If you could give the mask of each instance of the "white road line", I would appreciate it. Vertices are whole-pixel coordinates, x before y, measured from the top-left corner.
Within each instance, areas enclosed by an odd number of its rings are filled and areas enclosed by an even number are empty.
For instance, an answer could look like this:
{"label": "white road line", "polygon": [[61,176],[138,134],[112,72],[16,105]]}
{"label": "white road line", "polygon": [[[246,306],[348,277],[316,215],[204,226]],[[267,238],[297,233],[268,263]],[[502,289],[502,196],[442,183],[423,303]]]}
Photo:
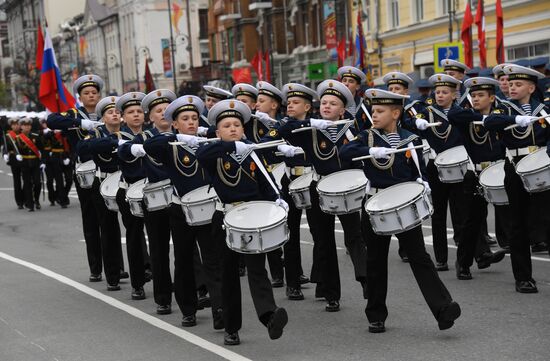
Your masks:
{"label": "white road line", "polygon": [[13,174],[11,173],[6,174],[11,177],[13,177]]}
{"label": "white road line", "polygon": [[0,251],[0,258],[4,259],[28,268],[47,276],[97,299],[105,303],[160,329],[170,333],[205,350],[215,354],[227,360],[234,361],[251,361],[250,359],[212,343],[196,335],[181,329],[157,318],[128,305],[114,298],[105,295],[100,292],[57,273],[45,268],[7,254]]}
{"label": "white road line", "polygon": [[0,321],[7,325],[9,325],[9,323],[4,319],[0,317]]}
{"label": "white road line", "polygon": [[4,173],[4,171],[2,170],[0,170],[0,174]]}
{"label": "white road line", "polygon": [[40,345],[33,342],[29,342],[31,343],[31,345],[35,346],[44,352],[46,351],[46,349]]}
{"label": "white road line", "polygon": [[19,329],[15,329],[13,330],[21,336],[25,338],[26,338],[26,334],[25,336],[21,331],[17,330]]}

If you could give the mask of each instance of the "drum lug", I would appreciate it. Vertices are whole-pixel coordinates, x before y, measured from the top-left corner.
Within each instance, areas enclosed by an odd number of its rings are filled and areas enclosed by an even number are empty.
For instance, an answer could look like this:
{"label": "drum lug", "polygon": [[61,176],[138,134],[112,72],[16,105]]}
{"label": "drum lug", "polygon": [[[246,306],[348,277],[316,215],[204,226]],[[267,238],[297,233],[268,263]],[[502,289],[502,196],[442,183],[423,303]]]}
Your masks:
{"label": "drum lug", "polygon": [[[263,252],[264,250],[263,243],[262,230],[260,229],[255,230],[258,232],[259,242],[259,249]],[[252,236],[251,237],[252,239]]]}

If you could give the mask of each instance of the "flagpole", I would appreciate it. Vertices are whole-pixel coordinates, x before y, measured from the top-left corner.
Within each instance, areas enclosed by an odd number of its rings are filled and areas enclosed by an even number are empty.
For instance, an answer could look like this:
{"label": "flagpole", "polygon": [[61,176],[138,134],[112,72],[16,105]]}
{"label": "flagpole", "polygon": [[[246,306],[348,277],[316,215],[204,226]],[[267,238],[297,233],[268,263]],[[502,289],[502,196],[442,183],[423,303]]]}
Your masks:
{"label": "flagpole", "polygon": [[[177,86],[176,72],[175,55],[175,46],[173,36],[173,31],[172,26],[173,28],[172,19],[172,15],[171,6],[172,8],[171,0],[167,0],[168,2],[169,27],[170,33],[170,45],[172,64],[172,72],[174,91],[177,95],[178,91]],[[189,8],[186,10],[189,11]]]}

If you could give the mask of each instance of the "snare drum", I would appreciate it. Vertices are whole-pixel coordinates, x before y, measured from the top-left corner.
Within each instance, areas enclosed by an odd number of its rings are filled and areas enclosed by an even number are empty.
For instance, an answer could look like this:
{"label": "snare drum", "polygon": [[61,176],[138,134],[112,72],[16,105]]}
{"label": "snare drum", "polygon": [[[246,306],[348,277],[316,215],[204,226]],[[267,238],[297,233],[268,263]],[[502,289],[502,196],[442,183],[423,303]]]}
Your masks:
{"label": "snare drum", "polygon": [[316,187],[319,194],[319,204],[322,211],[326,213],[335,215],[352,213],[360,210],[368,182],[362,170],[353,169],[336,172],[321,179]]}
{"label": "snare drum", "polygon": [[437,155],[435,159],[435,164],[438,170],[438,174],[439,178],[442,183],[458,183],[463,181],[470,161],[466,150],[464,146],[457,146],[444,151]]}
{"label": "snare drum", "polygon": [[433,212],[433,208],[424,186],[415,182],[405,182],[387,188],[368,199],[365,205],[365,209],[369,217],[374,233],[381,235],[389,235],[398,234],[414,228],[421,224],[423,220],[429,218]]}
{"label": "snare drum", "polygon": [[118,205],[116,199],[116,195],[118,191],[119,187],[119,183],[121,176],[121,171],[117,171],[110,174],[101,182],[100,189],[100,193],[104,200],[107,208],[112,211],[116,212],[119,210]]}
{"label": "snare drum", "polygon": [[75,170],[76,176],[78,183],[81,188],[86,189],[92,188],[93,183],[95,178],[96,169],[96,165],[93,160],[90,160],[85,162],[78,165]]}
{"label": "snare drum", "polygon": [[234,251],[247,254],[252,253],[265,253],[283,246],[289,238],[289,232],[287,224],[287,213],[284,208],[277,206],[274,202],[264,201],[252,201],[243,203],[233,208],[226,213],[224,219],[224,224],[226,232],[226,242],[228,247]]}
{"label": "snare drum", "polygon": [[137,181],[130,185],[126,192],[126,199],[130,207],[130,211],[134,216],[139,217],[143,217],[144,215],[142,202],[143,200],[143,190],[146,185],[146,178],[141,180]]}
{"label": "snare drum", "polygon": [[550,189],[550,159],[546,152],[546,147],[543,147],[526,156],[519,161],[516,166],[516,172],[521,178],[527,192],[532,193],[541,192]]}
{"label": "snare drum", "polygon": [[187,223],[192,226],[197,226],[211,223],[212,217],[216,209],[216,205],[217,195],[214,189],[208,185],[206,185],[189,192],[182,197],[181,198],[181,205],[186,218]]}
{"label": "snare drum", "polygon": [[289,184],[288,189],[290,195],[297,209],[307,209],[311,208],[310,189],[310,185],[312,181],[313,177],[313,172],[310,172],[299,177],[295,179]]}
{"label": "snare drum", "polygon": [[153,183],[147,183],[143,189],[143,200],[146,207],[148,211],[154,211],[163,209],[167,208],[170,204],[172,199],[173,189],[170,179],[166,179],[161,181]]}
{"label": "snare drum", "polygon": [[479,182],[483,189],[484,196],[487,202],[497,205],[505,205],[509,204],[508,197],[504,185],[504,179],[505,175],[504,168],[504,161],[500,161],[483,170],[480,174],[479,178]]}

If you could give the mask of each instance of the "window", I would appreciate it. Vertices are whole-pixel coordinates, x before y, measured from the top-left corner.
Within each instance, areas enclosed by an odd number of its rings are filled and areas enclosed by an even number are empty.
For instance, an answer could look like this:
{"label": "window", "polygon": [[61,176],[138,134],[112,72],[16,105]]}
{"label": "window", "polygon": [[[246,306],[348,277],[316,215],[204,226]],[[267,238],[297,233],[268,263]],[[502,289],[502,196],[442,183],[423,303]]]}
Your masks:
{"label": "window", "polygon": [[424,5],[423,7],[424,1],[422,0],[413,0],[413,18],[414,22],[420,22],[423,20],[424,10]]}
{"label": "window", "polygon": [[390,6],[390,28],[395,28],[399,27],[399,7],[398,0],[390,0],[389,4]]}
{"label": "window", "polygon": [[532,58],[550,55],[550,41],[541,42],[509,48],[507,50],[507,60],[512,61],[521,59]]}
{"label": "window", "polygon": [[199,9],[199,38],[202,39],[207,39],[208,37],[208,9]]}
{"label": "window", "polygon": [[438,0],[439,6],[439,15],[447,15],[449,11],[449,4],[451,0]]}

